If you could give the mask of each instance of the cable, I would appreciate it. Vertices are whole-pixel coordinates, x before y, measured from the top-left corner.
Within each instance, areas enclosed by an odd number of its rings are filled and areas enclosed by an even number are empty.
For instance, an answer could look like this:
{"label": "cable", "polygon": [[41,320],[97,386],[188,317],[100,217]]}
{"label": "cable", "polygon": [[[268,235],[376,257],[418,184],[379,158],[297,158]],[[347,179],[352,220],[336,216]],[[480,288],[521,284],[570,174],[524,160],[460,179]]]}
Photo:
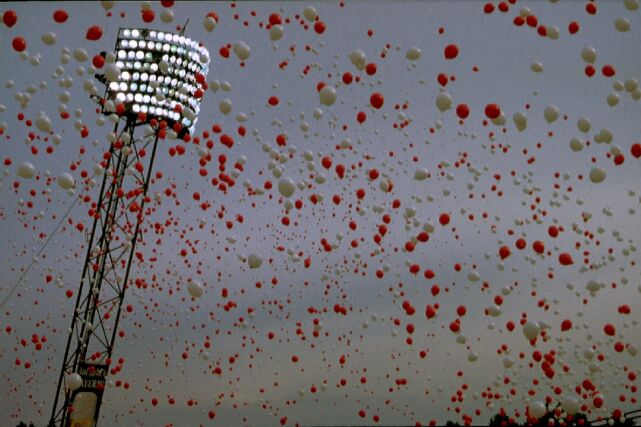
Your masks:
{"label": "cable", "polygon": [[82,193],[77,196],[75,200],[68,209],[42,246],[34,257],[29,265],[12,288],[9,293],[5,297],[0,305],[0,309],[2,309],[11,297],[22,281],[26,275],[30,270],[46,247],[62,224],[67,217],[80,199],[82,194]]}

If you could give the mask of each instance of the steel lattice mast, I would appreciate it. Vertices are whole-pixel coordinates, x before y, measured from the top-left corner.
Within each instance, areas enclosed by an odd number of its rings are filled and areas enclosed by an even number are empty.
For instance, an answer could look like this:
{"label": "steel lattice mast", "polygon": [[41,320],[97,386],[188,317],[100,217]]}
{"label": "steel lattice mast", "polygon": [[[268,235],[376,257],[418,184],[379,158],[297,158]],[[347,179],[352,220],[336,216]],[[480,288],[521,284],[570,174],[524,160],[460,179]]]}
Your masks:
{"label": "steel lattice mast", "polygon": [[[95,426],[98,419],[106,377],[109,371],[116,337],[125,335],[118,327],[132,264],[141,255],[136,252],[136,245],[141,236],[141,225],[146,217],[145,204],[151,200],[147,195],[159,140],[172,131],[177,137],[187,135],[193,130],[198,112],[209,58],[206,49],[180,35],[142,29],[120,29],[114,54],[105,55],[112,66],[96,77],[107,86],[104,98],[100,99],[102,111],[115,125],[110,141],[109,150],[104,153],[100,166],[103,175],[98,200],[88,213],[94,220],[87,244],[87,250],[51,416],[48,427]],[[114,77],[113,66],[118,67]]]}

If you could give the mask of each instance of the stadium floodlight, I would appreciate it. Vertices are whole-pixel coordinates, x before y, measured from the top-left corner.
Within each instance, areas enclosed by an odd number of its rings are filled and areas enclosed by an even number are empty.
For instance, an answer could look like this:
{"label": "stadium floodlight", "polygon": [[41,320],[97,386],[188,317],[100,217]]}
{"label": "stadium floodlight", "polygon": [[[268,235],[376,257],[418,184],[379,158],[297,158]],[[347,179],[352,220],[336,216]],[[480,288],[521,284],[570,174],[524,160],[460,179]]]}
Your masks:
{"label": "stadium floodlight", "polygon": [[[104,97],[97,99],[101,106],[101,112],[110,118],[116,127],[109,137],[109,146],[98,167],[103,177],[97,204],[89,211],[94,220],[87,243],[87,249],[51,416],[48,427],[95,427],[98,420],[107,375],[117,369],[112,363],[112,353],[116,337],[125,335],[118,326],[131,268],[138,258],[134,248],[142,232],[140,227],[144,220],[145,206],[158,140],[166,137],[169,129],[185,141],[193,133],[202,96],[207,87],[205,78],[208,71],[209,55],[205,47],[181,35],[139,28],[120,28],[113,55],[104,55],[108,63],[103,74],[97,74],[96,78],[106,85]],[[146,128],[141,137],[135,137],[136,129]],[[123,189],[129,190],[126,197],[121,196]]]}

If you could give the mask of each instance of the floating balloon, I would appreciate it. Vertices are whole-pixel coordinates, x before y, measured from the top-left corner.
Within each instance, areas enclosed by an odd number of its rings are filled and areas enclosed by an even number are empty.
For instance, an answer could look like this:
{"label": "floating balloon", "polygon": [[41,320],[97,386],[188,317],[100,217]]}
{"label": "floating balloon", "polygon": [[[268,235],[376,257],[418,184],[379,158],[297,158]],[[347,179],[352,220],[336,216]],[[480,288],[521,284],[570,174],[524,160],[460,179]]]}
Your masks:
{"label": "floating balloon", "polygon": [[531,64],[531,70],[536,73],[540,73],[543,72],[543,65],[541,62],[537,61],[536,61]]}
{"label": "floating balloon", "polygon": [[366,64],[366,58],[365,53],[361,50],[354,50],[349,56],[349,58],[351,62],[358,70],[362,70],[365,68]]}
{"label": "floating balloon", "polygon": [[439,111],[443,112],[451,108],[452,103],[452,99],[450,95],[446,92],[442,92],[437,95],[436,100],[436,105],[439,110]]}
{"label": "floating balloon", "polygon": [[513,115],[513,121],[519,132],[520,132],[524,131],[527,127],[527,118],[524,113],[518,112]]}
{"label": "floating balloon", "polygon": [[40,131],[45,132],[47,133],[51,131],[51,122],[49,118],[42,112],[38,115],[38,116],[36,120],[36,126]]}
{"label": "floating balloon", "polygon": [[106,65],[104,73],[106,78],[109,82],[116,82],[119,80],[120,76],[121,70],[116,64],[113,63]]}
{"label": "floating balloon", "polygon": [[262,259],[259,255],[255,254],[250,254],[247,259],[248,264],[251,269],[255,269],[259,268],[262,264],[263,260]]}
{"label": "floating balloon", "polygon": [[203,25],[206,31],[209,32],[213,31],[216,27],[217,26],[217,22],[213,17],[209,16],[206,16],[204,20]]}
{"label": "floating balloon", "polygon": [[294,194],[295,190],[295,186],[294,181],[290,178],[283,178],[279,180],[278,185],[278,189],[280,193],[283,197],[289,198],[290,197]]}
{"label": "floating balloon", "polygon": [[26,40],[22,37],[15,37],[12,41],[12,46],[14,50],[18,52],[24,52],[27,46]]}
{"label": "floating balloon", "polygon": [[615,27],[617,31],[622,32],[626,32],[630,30],[630,23],[628,19],[624,18],[617,18],[615,21]]}
{"label": "floating balloon", "polygon": [[317,13],[316,9],[312,6],[307,6],[303,11],[303,15],[308,21],[312,22],[316,19],[317,15]]}
{"label": "floating balloon", "polygon": [[58,9],[60,10],[56,10],[53,14],[53,17],[54,21],[58,23],[62,23],[66,22],[69,16],[67,12],[62,9]]}
{"label": "floating balloon", "polygon": [[190,295],[194,298],[200,298],[202,295],[204,291],[202,284],[198,281],[190,281],[187,286],[187,289]]}
{"label": "floating balloon", "polygon": [[606,172],[603,168],[594,166],[596,167],[591,167],[589,174],[590,181],[596,184],[603,182],[606,177]]}
{"label": "floating balloon", "polygon": [[580,131],[584,133],[588,133],[591,129],[591,125],[590,121],[586,118],[580,118],[577,122],[577,127]]}
{"label": "floating balloon", "polygon": [[226,115],[232,112],[232,104],[231,100],[227,99],[225,99],[221,101],[219,105],[219,110],[224,114]]}
{"label": "floating balloon", "polygon": [[592,64],[596,61],[596,50],[591,47],[587,47],[582,50],[581,55],[582,59],[586,62]]}
{"label": "floating balloon", "polygon": [[233,45],[233,50],[239,59],[243,61],[248,59],[251,53],[251,49],[250,48],[245,42],[241,41],[239,41]]}
{"label": "floating balloon", "polygon": [[544,116],[545,120],[549,123],[552,123],[558,119],[559,113],[558,108],[555,106],[550,106],[545,108],[544,112]]}
{"label": "floating balloon", "polygon": [[34,177],[36,173],[36,172],[35,168],[33,164],[29,162],[25,162],[21,164],[20,164],[17,169],[17,175],[21,177],[26,179],[30,179]]}
{"label": "floating balloon", "polygon": [[12,10],[8,10],[3,12],[2,16],[2,20],[5,25],[10,28],[14,26],[16,23],[18,18],[16,12]]}
{"label": "floating balloon", "polygon": [[169,23],[173,22],[174,18],[174,14],[172,10],[167,8],[162,10],[160,14],[160,18],[163,23]]}
{"label": "floating balloon", "polygon": [[99,26],[96,25],[89,27],[86,33],[86,39],[91,41],[95,41],[99,40],[102,36],[102,28]]}
{"label": "floating balloon", "polygon": [[284,29],[283,29],[282,25],[274,25],[269,29],[270,40],[274,41],[278,41],[279,40],[283,37],[284,33]]}
{"label": "floating balloon", "polygon": [[62,189],[67,190],[74,188],[75,184],[75,181],[72,175],[68,173],[62,173],[62,174],[58,176],[57,181],[58,184]]}
{"label": "floating balloon", "polygon": [[415,61],[419,59],[420,59],[422,53],[421,50],[417,47],[413,47],[409,49],[408,49],[406,53],[406,58],[411,61]]}
{"label": "floating balloon", "polygon": [[428,173],[427,169],[419,169],[415,171],[414,178],[416,180],[421,181],[426,180],[429,175],[429,171]]}
{"label": "floating balloon", "polygon": [[74,391],[80,388],[82,384],[82,377],[77,373],[69,373],[71,374],[67,374],[65,378],[65,382],[66,386],[69,390]]}
{"label": "floating balloon", "polygon": [[370,104],[373,108],[378,109],[379,109],[383,106],[384,102],[384,98],[382,94],[377,92],[374,92],[370,97]]}
{"label": "floating balloon", "polygon": [[527,321],[523,326],[523,333],[527,339],[531,341],[537,338],[540,329],[538,323],[533,321]]}
{"label": "floating balloon", "polygon": [[546,405],[542,402],[538,401],[533,403],[529,406],[529,412],[532,417],[537,419],[542,417],[546,414],[547,410]]}
{"label": "floating balloon", "polygon": [[44,44],[49,45],[49,46],[55,44],[57,40],[57,38],[56,34],[52,32],[49,32],[44,34],[41,38]]}
{"label": "floating balloon", "polygon": [[330,86],[325,86],[320,90],[319,95],[320,103],[327,106],[330,106],[334,104],[337,98],[337,96],[336,92],[334,88]]}

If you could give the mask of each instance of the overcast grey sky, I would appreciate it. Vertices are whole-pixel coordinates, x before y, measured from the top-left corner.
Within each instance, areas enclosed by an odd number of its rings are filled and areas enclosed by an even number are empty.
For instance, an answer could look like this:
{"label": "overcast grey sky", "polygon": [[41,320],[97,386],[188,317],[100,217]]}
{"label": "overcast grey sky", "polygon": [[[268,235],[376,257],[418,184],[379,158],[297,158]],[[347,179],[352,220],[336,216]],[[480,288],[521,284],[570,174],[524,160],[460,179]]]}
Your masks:
{"label": "overcast grey sky", "polygon": [[[82,170],[91,171],[106,149],[111,125],[102,125],[82,85],[92,78],[91,57],[113,48],[118,28],[143,26],[171,32],[190,19],[185,35],[204,44],[212,56],[207,81],[219,90],[205,93],[196,130],[201,146],[168,140],[161,142],[154,170],[162,173],[149,190],[154,197],[140,248],[147,262],[133,266],[131,278],[146,281],[148,288],[131,287],[126,302],[134,309],[120,323],[127,337],[117,341],[114,355],[126,361],[106,392],[100,419],[103,426],[172,425],[320,425],[409,424],[459,420],[466,413],[482,424],[502,407],[512,414],[555,394],[554,388],[586,405],[591,417],[640,406],[628,372],[639,373],[641,279],[638,261],[641,161],[630,148],[641,141],[641,90],[633,86],[641,77],[641,21],[637,0],[598,2],[596,14],[587,13],[588,2],[519,1],[505,12],[484,13],[484,1],[334,2],[177,2],[169,10],[154,1],[155,21],[146,25],[141,18],[141,2],[116,3],[108,15],[100,2],[2,3],[0,13],[15,10],[19,19],[12,28],[0,23],[0,152],[4,173],[0,178],[0,227],[5,255],[0,262],[0,298],[6,295],[75,198],[55,183],[60,173],[72,173],[79,191]],[[20,419],[44,425],[50,414],[73,303],[64,293],[78,287],[86,247],[77,222],[89,227],[87,202],[80,202],[0,314],[0,425],[16,425]],[[229,175],[240,158],[245,166],[226,193],[211,184],[224,153]],[[524,314],[547,332],[532,347],[518,322]],[[277,185],[283,177],[300,184],[290,200],[304,203],[288,211]],[[220,48],[243,41],[252,51],[242,67],[238,56],[221,57]],[[575,387],[589,377],[606,402],[596,410],[592,394],[576,394]],[[555,351],[554,378],[548,379],[532,354]],[[377,67],[374,75],[358,70],[349,58],[358,49]],[[335,88],[337,99],[332,106],[321,105],[316,87],[321,81]],[[273,42],[265,26],[274,12],[283,18],[283,37]],[[205,178],[200,173],[206,130],[215,143]],[[547,38],[528,25],[514,25],[515,16],[531,14],[547,29]],[[52,136],[25,124],[43,112],[52,120]],[[487,123],[485,106],[496,102],[505,116],[505,124]],[[595,50],[595,76],[586,77],[582,50]],[[319,35],[303,15],[311,5],[326,29]],[[192,302],[186,286],[189,280],[202,281],[205,295]],[[231,149],[222,145],[211,129],[217,124],[236,141]],[[409,252],[404,244],[428,229],[430,239]],[[453,100],[450,110],[440,112],[435,101],[442,90]],[[20,178],[16,171],[27,161],[38,171],[33,179]],[[216,28],[208,33],[202,23],[211,10],[220,15]],[[84,34],[92,24],[103,28],[102,39],[88,42]],[[588,177],[593,166],[604,169],[606,180],[596,185]],[[14,37],[23,37],[28,45],[23,57],[11,48]],[[262,257],[262,267],[251,270],[244,259],[251,253]],[[377,91],[385,97],[382,109],[370,107],[370,96]],[[512,117],[520,112],[527,116],[527,128],[519,132]],[[59,8],[69,12],[67,23],[56,23],[51,15]],[[471,114],[460,124],[455,107],[466,103]],[[374,240],[387,213],[391,218],[380,244]],[[559,117],[549,124],[543,113],[549,106],[558,109]],[[454,43],[459,56],[445,60],[444,48]],[[428,320],[425,306],[439,303],[438,315]],[[49,31],[56,34],[56,44],[46,45],[40,38]],[[563,252],[571,255],[575,264],[562,266],[558,259]],[[591,280],[603,285],[593,296],[585,287]],[[347,71],[361,80],[345,85],[341,78]],[[170,147],[186,146],[183,156],[170,156]],[[507,245],[512,255],[501,261],[498,248]],[[584,143],[581,152],[570,149],[572,137]],[[90,60],[78,62],[76,49],[85,49]],[[410,48],[420,48],[420,59],[407,59]],[[615,337],[604,335],[605,324],[616,326]],[[547,233],[550,225],[564,229],[556,238]],[[233,107],[228,115],[218,107],[226,99]],[[605,64],[615,68],[613,78],[602,75]],[[582,117],[591,125],[585,133],[576,124]],[[347,167],[343,179],[334,171],[338,163]],[[542,256],[533,250],[535,240],[545,245]],[[425,169],[430,177],[417,181],[415,172]],[[569,35],[568,25],[575,20],[581,29]],[[417,309],[411,316],[403,308],[404,300]],[[347,307],[347,316],[334,311],[335,303]],[[561,322],[572,320],[572,329],[561,332]],[[487,314],[501,297],[500,313]],[[87,125],[90,135],[83,139],[77,129]],[[286,134],[287,146],[276,144],[279,134]],[[443,88],[436,77],[442,73],[449,77]],[[449,214],[449,225],[438,223],[442,213]],[[617,167],[613,158],[621,152],[625,160]],[[526,240],[525,250],[515,247],[518,238]],[[356,121],[359,111],[368,115],[364,123]],[[37,351],[32,336],[45,341]],[[460,333],[449,329],[460,318]],[[332,157],[330,170],[320,159]],[[320,239],[335,247],[326,252]],[[617,353],[616,341],[628,348]],[[389,179],[391,192],[380,186]],[[95,202],[97,188],[87,193]],[[381,175],[369,180],[372,168]],[[450,401],[459,391],[462,402]],[[278,106],[267,104],[276,95]]]}

